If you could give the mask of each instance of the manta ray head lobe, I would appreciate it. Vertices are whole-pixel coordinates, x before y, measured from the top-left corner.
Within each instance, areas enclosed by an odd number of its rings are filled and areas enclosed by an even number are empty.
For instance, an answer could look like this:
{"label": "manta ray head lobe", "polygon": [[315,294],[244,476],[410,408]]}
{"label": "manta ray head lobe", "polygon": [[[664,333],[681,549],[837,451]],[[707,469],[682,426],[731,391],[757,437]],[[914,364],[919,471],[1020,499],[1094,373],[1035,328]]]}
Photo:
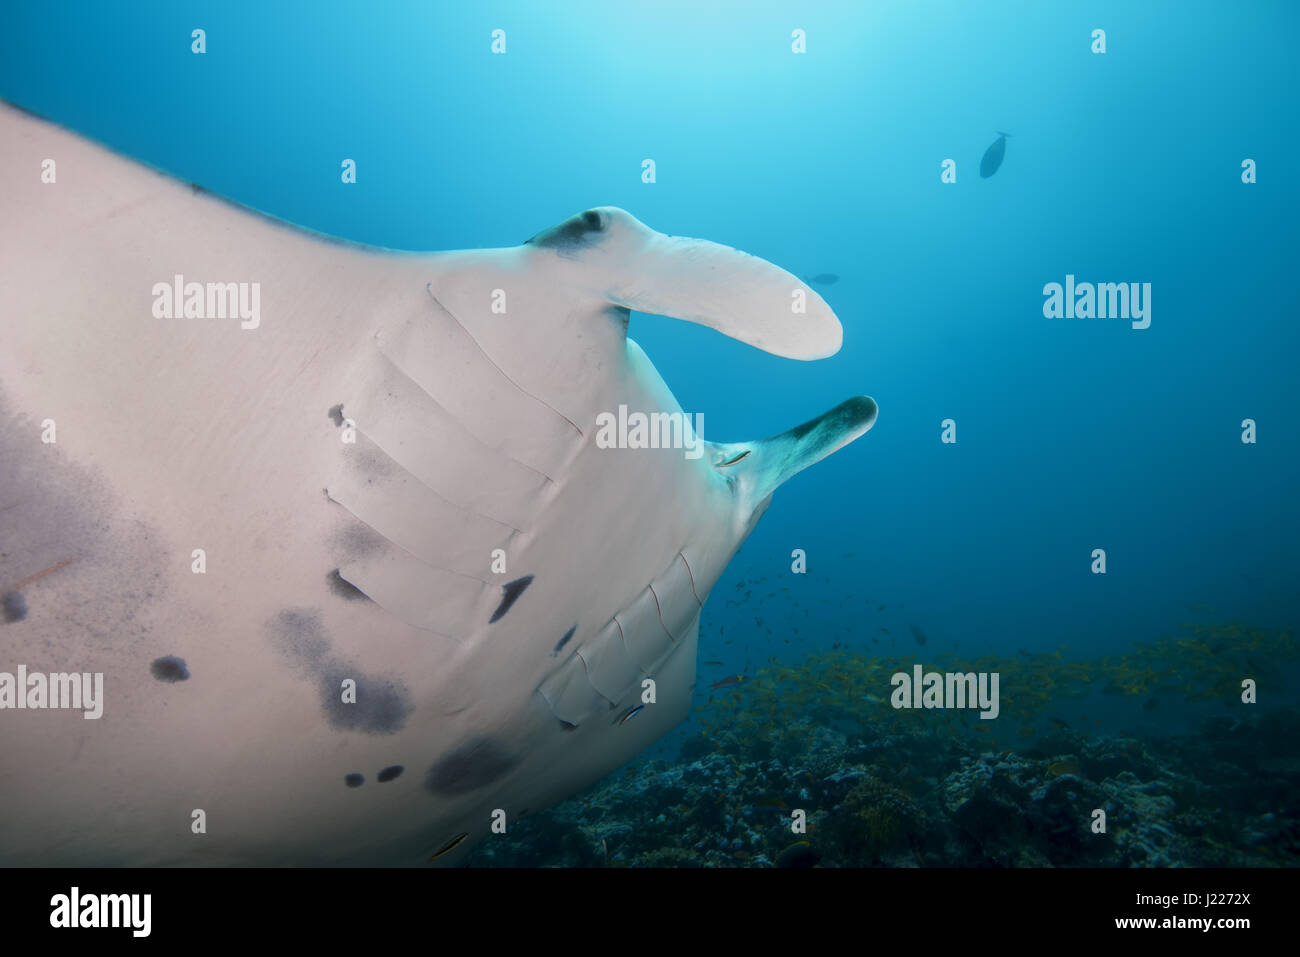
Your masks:
{"label": "manta ray head lobe", "polygon": [[876,403],[868,397],[858,396],[846,400],[827,412],[790,430],[788,434],[791,438],[801,439],[818,429],[832,435],[856,430],[860,425],[874,420],[877,412]]}

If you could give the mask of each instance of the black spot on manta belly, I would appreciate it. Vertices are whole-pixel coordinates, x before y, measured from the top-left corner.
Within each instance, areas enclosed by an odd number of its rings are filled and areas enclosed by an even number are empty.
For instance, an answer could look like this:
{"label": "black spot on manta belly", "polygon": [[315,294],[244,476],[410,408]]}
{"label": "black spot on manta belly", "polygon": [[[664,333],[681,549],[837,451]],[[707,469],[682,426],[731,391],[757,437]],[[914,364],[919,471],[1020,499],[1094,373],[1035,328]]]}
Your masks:
{"label": "black spot on manta belly", "polygon": [[556,657],[561,649],[568,643],[573,636],[576,630],[577,624],[575,623],[565,634],[556,645],[550,657]]}
{"label": "black spot on manta belly", "polygon": [[350,773],[345,776],[344,780],[346,785],[351,788],[360,787],[364,782],[364,775],[357,773]]}
{"label": "black spot on manta belly", "polygon": [[21,621],[27,617],[28,610],[25,598],[20,592],[11,591],[4,594],[0,601],[0,612],[2,612],[4,621],[10,623]]}
{"label": "black spot on manta belly", "polygon": [[507,614],[513,605],[533,581],[535,575],[529,574],[506,584],[502,586],[502,600],[488,622],[494,623]]}
{"label": "black spot on manta belly", "polygon": [[331,647],[320,625],[318,616],[314,611],[298,609],[283,609],[272,622],[273,642],[281,653],[296,659],[299,664],[314,670]]}
{"label": "black spot on manta belly", "polygon": [[[319,687],[325,712],[332,726],[341,730],[352,730],[375,734],[391,734],[402,728],[413,709],[406,689],[394,681],[361,674],[354,668],[332,658],[319,675]],[[343,681],[350,678],[356,682],[356,702],[351,704],[343,702]]]}
{"label": "black spot on manta belly", "polygon": [[328,411],[328,415],[337,427],[344,425],[343,406],[341,403],[331,407]]}
{"label": "black spot on manta belly", "polygon": [[348,562],[376,554],[385,548],[386,540],[372,529],[358,522],[351,522],[338,529],[331,537],[330,546],[332,550],[340,552]]}
{"label": "black spot on manta belly", "polygon": [[377,780],[381,783],[385,783],[395,779],[403,773],[405,767],[401,765],[394,765],[385,768],[380,771],[377,776]]}
{"label": "black spot on manta belly", "polygon": [[119,652],[139,659],[148,653],[142,614],[165,597],[169,559],[153,527],[123,511],[121,498],[99,469],[82,464],[59,443],[32,446],[31,436],[40,436],[44,413],[34,415],[17,410],[0,382],[0,542],[0,628],[45,614],[48,627],[43,651],[51,660],[80,661],[85,671],[106,671],[117,665]]}
{"label": "black spot on manta belly", "polygon": [[526,241],[525,245],[565,250],[585,245],[593,239],[593,234],[603,233],[604,225],[601,215],[595,210],[589,210],[571,217],[560,224],[535,235]]}
{"label": "black spot on manta belly", "polygon": [[190,675],[184,660],[178,657],[170,655],[155,659],[151,664],[150,669],[153,676],[160,681],[171,683],[182,681],[189,679]]}
{"label": "black spot on manta belly", "polygon": [[425,781],[426,788],[435,794],[454,795],[468,793],[491,784],[512,769],[519,761],[519,756],[507,751],[502,745],[490,738],[479,737],[471,740],[443,756],[430,768]]}
{"label": "black spot on manta belly", "polygon": [[336,568],[325,577],[331,593],[348,601],[362,601],[369,600],[368,596],[354,585],[342,578],[340,570]]}
{"label": "black spot on manta belly", "polygon": [[[331,644],[315,610],[289,608],[281,611],[269,624],[273,645],[316,684],[325,716],[334,729],[376,734],[391,734],[401,730],[414,708],[409,691],[398,679],[366,674],[350,660],[331,653]],[[355,703],[344,702],[343,682],[349,679],[355,682]]]}

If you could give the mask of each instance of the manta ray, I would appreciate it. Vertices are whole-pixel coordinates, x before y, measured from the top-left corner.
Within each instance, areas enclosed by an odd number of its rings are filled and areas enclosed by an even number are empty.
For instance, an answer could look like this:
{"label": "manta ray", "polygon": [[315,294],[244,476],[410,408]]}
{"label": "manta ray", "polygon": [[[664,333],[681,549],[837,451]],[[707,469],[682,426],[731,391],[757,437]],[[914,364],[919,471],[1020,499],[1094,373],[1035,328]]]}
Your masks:
{"label": "manta ray", "polygon": [[[668,387],[627,331],[632,310],[699,323],[778,356],[814,361],[840,349],[842,325],[820,296],[784,269],[720,243],[659,234],[619,208],[593,207],[510,248],[407,254],[334,240],[270,218],[134,161],[21,110],[0,104],[0,547],[0,863],[54,865],[462,864],[473,845],[600,779],[682,721],[693,693],[701,605],[784,481],[868,431],[877,405],[864,395],[761,442],[715,443],[683,426],[668,443],[600,442],[602,420],[683,413]],[[102,682],[94,717],[88,705],[96,674]]]}

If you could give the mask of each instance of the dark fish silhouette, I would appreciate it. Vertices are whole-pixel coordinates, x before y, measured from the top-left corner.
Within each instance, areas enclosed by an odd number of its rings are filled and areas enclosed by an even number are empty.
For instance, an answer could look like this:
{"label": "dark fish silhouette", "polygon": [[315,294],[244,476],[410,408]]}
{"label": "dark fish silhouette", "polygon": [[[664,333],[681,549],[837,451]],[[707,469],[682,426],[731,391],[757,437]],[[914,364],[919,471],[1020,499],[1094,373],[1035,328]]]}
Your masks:
{"label": "dark fish silhouette", "polygon": [[715,690],[736,685],[741,684],[749,680],[744,674],[727,677],[715,682],[709,686],[709,690]]}
{"label": "dark fish silhouette", "polygon": [[1000,167],[1004,159],[1007,134],[1000,132],[999,138],[990,145],[983,156],[980,165],[980,177],[985,178],[992,176]]}
{"label": "dark fish silhouette", "polygon": [[805,277],[803,281],[809,284],[826,285],[831,285],[838,281],[840,277],[836,274],[830,273],[824,273],[811,277]]}

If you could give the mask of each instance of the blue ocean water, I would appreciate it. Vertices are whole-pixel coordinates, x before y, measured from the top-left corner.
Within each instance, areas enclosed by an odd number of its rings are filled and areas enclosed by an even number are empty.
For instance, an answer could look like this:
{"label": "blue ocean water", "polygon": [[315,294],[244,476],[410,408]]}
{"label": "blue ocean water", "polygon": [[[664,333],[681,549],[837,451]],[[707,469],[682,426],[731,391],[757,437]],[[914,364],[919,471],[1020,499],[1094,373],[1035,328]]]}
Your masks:
{"label": "blue ocean water", "polygon": [[[662,0],[648,7],[569,0],[559,3],[318,4],[12,3],[0,10],[0,96],[219,194],[322,232],[392,248],[430,250],[512,245],[588,206],[620,205],[657,230],[729,243],[802,275],[837,274],[821,291],[845,326],[843,351],[821,363],[790,362],[674,319],[634,315],[631,328],[687,411],[704,413],[706,438],[732,442],[779,433],[858,393],[874,396],[881,413],[869,435],[790,481],[718,585],[700,638],[701,657],[723,661],[718,676],[791,650],[789,622],[800,623],[799,652],[881,635],[896,653],[913,651],[910,626],[922,627],[933,649],[1014,655],[1018,649],[1104,655],[1197,622],[1293,629],[1300,617],[1300,456],[1295,437],[1294,375],[1300,351],[1294,266],[1297,211],[1294,41],[1300,13],[1295,3],[1255,3],[1226,16],[1224,4],[708,3]],[[1077,281],[1151,283],[1151,323],[1043,317],[1044,284]],[[753,611],[721,603],[760,576],[792,588],[763,604],[764,627],[743,631]],[[1002,130],[1010,134],[1001,169],[981,179],[978,160]],[[792,550],[807,551],[808,576],[790,574]],[[340,185],[342,159],[357,161],[357,185]],[[206,30],[207,53],[191,53],[192,29]],[[1243,419],[1257,422],[1257,443],[1242,443]],[[1258,183],[1242,183],[1244,159],[1257,163]],[[1092,53],[1092,30],[1105,29],[1106,53]],[[1106,574],[1093,574],[1093,549],[1105,549]],[[791,52],[793,30],[805,31],[807,53]],[[956,444],[940,441],[945,419],[956,422]],[[493,30],[505,30],[506,53],[492,53]],[[645,158],[656,162],[656,182],[641,181]],[[947,159],[955,161],[956,183],[940,180]],[[744,639],[723,645],[719,628]]]}

